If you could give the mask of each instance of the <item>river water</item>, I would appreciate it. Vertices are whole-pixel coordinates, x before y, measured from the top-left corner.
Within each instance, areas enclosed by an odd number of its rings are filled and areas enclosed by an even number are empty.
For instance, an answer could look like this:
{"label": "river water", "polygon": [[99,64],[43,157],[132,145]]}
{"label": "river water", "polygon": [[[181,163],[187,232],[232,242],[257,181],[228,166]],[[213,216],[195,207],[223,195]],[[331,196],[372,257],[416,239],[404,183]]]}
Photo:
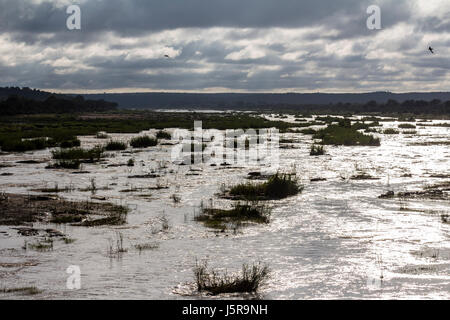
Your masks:
{"label": "river water", "polygon": [[[33,237],[21,237],[13,227],[0,226],[0,286],[8,288],[35,286],[43,292],[32,296],[9,294],[0,295],[0,299],[186,299],[209,298],[191,291],[195,261],[207,260],[210,266],[231,272],[240,270],[243,263],[263,262],[271,268],[271,277],[257,297],[265,299],[408,299],[416,298],[445,299],[450,298],[450,225],[441,222],[441,215],[450,213],[449,201],[418,199],[413,200],[379,199],[380,195],[390,191],[422,190],[425,186],[449,181],[431,176],[450,173],[449,127],[418,127],[417,134],[381,135],[381,147],[326,147],[326,156],[310,157],[309,151],[312,141],[310,135],[287,133],[283,137],[297,139],[292,148],[280,149],[280,170],[294,170],[305,188],[301,194],[283,200],[267,202],[272,209],[271,222],[266,225],[251,225],[233,232],[216,233],[193,219],[202,201],[218,207],[229,206],[231,201],[219,199],[216,194],[223,184],[227,186],[244,181],[250,171],[269,172],[267,165],[224,166],[195,165],[181,166],[170,162],[171,146],[159,146],[134,153],[113,152],[103,164],[84,164],[85,174],[72,174],[70,170],[47,170],[45,164],[17,164],[19,160],[51,160],[50,150],[18,154],[0,155],[0,163],[15,165],[0,169],[0,173],[13,173],[0,177],[0,192],[30,194],[34,188],[72,186],[76,189],[59,195],[72,200],[90,200],[92,193],[77,189],[90,187],[93,178],[98,189],[95,196],[103,196],[112,202],[130,207],[127,224],[119,227],[110,226],[89,228],[68,226],[34,224],[35,228],[55,228],[76,241],[70,244],[55,240],[53,251],[43,252],[22,249],[25,240],[32,243]],[[67,268],[72,265],[79,266],[81,273],[81,288],[73,291],[67,288]],[[119,233],[123,236],[123,246],[128,250],[119,257],[109,257],[108,251],[111,241],[115,241]],[[83,148],[106,142],[94,137],[80,137]],[[129,176],[157,172],[162,177],[151,179],[136,179]],[[370,175],[377,180],[353,180],[348,178],[361,173]],[[157,248],[140,252],[134,245],[153,243]],[[126,140],[136,135],[112,134],[113,139]],[[135,161],[135,167],[109,165],[126,163],[132,157]],[[397,127],[398,122],[383,122],[384,128]],[[213,298],[248,298],[232,295]],[[180,197],[179,204],[172,199],[173,193]],[[169,189],[147,190],[158,185]],[[312,178],[324,178],[326,181],[310,182]],[[5,267],[7,263],[17,263],[17,267]],[[168,221],[168,228],[163,228],[164,221]]]}

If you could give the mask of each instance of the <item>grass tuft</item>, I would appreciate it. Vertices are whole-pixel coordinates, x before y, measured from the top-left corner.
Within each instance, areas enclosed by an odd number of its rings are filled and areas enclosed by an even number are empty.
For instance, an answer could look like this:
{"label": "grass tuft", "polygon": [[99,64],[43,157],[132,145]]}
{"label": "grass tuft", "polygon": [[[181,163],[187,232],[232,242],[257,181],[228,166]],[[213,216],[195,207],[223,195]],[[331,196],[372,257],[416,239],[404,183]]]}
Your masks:
{"label": "grass tuft", "polygon": [[134,148],[145,148],[155,146],[157,145],[157,139],[147,136],[139,136],[141,137],[137,137],[133,138],[130,142],[130,145]]}
{"label": "grass tuft", "polygon": [[256,203],[246,204],[236,203],[233,208],[228,210],[224,209],[218,209],[210,207],[206,208],[202,207],[200,215],[196,216],[195,220],[203,223],[207,227],[215,229],[225,230],[230,223],[235,228],[243,222],[251,221],[257,223],[269,223],[271,212],[267,207]]}
{"label": "grass tuft", "polygon": [[322,146],[316,145],[312,145],[310,151],[310,155],[313,156],[318,156],[323,155],[325,154],[324,147]]}
{"label": "grass tuft", "polygon": [[251,184],[253,183],[240,184],[232,187],[228,192],[231,197],[236,200],[271,200],[280,199],[295,195],[302,191],[303,189],[298,183],[298,181],[289,174],[278,174],[279,173],[270,177],[267,182],[260,184]]}
{"label": "grass tuft", "polygon": [[197,263],[194,269],[194,273],[198,292],[206,291],[214,295],[226,293],[252,293],[257,292],[260,287],[266,282],[270,275],[270,271],[268,267],[259,263],[251,266],[244,264],[242,267],[242,271],[240,274],[228,275],[227,273],[221,274],[217,271],[212,269],[208,269],[207,261],[201,264]]}
{"label": "grass tuft", "polygon": [[112,140],[108,142],[105,147],[105,150],[110,151],[119,151],[126,150],[127,148],[127,144],[123,142],[118,141],[114,141]]}
{"label": "grass tuft", "polygon": [[376,138],[371,135],[366,135],[358,131],[357,127],[353,127],[347,122],[343,121],[338,125],[328,125],[328,127],[320,130],[312,137],[315,139],[321,139],[323,145],[337,145],[352,146],[356,145],[367,146],[380,146],[380,139]]}

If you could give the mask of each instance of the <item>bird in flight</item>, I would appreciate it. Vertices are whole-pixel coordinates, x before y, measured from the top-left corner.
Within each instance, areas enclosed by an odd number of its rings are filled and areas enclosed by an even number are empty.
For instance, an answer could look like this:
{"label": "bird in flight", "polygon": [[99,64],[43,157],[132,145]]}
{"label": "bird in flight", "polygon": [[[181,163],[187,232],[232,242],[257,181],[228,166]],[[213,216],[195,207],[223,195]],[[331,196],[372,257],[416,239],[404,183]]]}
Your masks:
{"label": "bird in flight", "polygon": [[169,58],[170,58],[169,55],[165,54],[164,57]]}
{"label": "bird in flight", "polygon": [[434,54],[434,50],[430,45],[428,49],[432,54]]}

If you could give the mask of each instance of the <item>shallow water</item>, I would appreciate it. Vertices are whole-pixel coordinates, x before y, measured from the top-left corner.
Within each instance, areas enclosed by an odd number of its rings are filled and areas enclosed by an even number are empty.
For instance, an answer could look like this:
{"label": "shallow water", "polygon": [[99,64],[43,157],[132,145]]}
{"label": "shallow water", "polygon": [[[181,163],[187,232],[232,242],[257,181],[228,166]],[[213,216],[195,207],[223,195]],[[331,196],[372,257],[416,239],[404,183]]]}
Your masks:
{"label": "shallow water", "polygon": [[[30,194],[34,188],[52,187],[57,183],[60,188],[71,185],[77,188],[88,188],[93,177],[98,188],[96,195],[107,197],[109,201],[129,206],[128,224],[120,227],[99,227],[91,228],[34,224],[34,228],[56,228],[75,240],[71,245],[57,240],[49,253],[23,249],[24,241],[33,242],[34,237],[22,237],[11,226],[0,227],[0,264],[31,262],[30,266],[0,267],[0,288],[37,286],[43,292],[34,296],[0,295],[0,298],[63,299],[191,299],[200,297],[190,290],[196,260],[208,259],[210,266],[239,271],[242,264],[260,261],[268,264],[272,272],[270,280],[260,293],[262,299],[329,299],[354,298],[373,299],[450,298],[450,225],[442,223],[439,215],[449,213],[449,201],[419,200],[377,199],[388,191],[422,190],[424,186],[449,180],[429,177],[438,174],[449,174],[450,149],[448,145],[410,145],[415,142],[449,141],[450,128],[417,126],[417,135],[381,135],[381,147],[326,147],[327,155],[319,157],[308,156],[312,136],[286,133],[282,137],[295,137],[299,140],[294,149],[280,149],[280,168],[287,170],[295,169],[305,189],[301,194],[279,201],[269,201],[272,212],[271,222],[266,225],[252,225],[232,233],[215,233],[192,219],[201,202],[209,203],[211,197],[215,206],[227,206],[232,202],[215,197],[221,186],[244,181],[249,171],[266,171],[267,167],[250,166],[233,168],[213,167],[206,165],[191,167],[169,163],[171,146],[160,146],[131,154],[116,152],[102,165],[83,165],[88,174],[71,174],[71,170],[47,170],[45,164],[16,164],[20,159],[50,160],[51,156],[48,150],[24,154],[0,155],[0,163],[10,163],[15,167],[0,168],[0,174],[12,172],[12,176],[0,176],[0,192]],[[81,290],[68,290],[66,268],[71,265],[80,266],[81,274]],[[110,258],[107,253],[110,241],[116,239],[117,231],[123,235],[126,252],[119,258]],[[74,191],[59,194],[73,200],[90,200],[91,192]],[[153,169],[163,177],[155,179],[130,179],[130,175],[148,173]],[[133,245],[156,242],[158,249],[139,252]],[[380,179],[376,180],[349,180],[351,176],[363,172]],[[81,137],[83,147],[106,142],[92,137]],[[120,192],[124,190],[153,187],[157,185],[168,185],[169,189]],[[135,167],[107,167],[111,164],[126,163],[129,158],[135,158]],[[162,230],[161,216],[168,218],[169,230]],[[118,134],[111,137],[126,140],[134,135]],[[175,192],[182,198],[176,205],[171,197]],[[397,126],[398,122],[383,122],[384,128]],[[310,178],[327,178],[326,182],[310,182]]]}

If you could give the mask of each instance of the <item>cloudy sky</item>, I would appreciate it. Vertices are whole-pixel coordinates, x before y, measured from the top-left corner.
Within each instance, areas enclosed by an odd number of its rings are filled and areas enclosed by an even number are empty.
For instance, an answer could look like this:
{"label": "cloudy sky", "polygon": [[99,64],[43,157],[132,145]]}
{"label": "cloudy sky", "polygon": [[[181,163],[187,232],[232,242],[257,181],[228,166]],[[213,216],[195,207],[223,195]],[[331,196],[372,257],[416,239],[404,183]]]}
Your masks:
{"label": "cloudy sky", "polygon": [[[119,92],[142,91],[225,92],[349,92],[386,91],[402,92],[417,91],[450,91],[450,0],[199,0],[0,0],[0,86],[25,86],[63,92]],[[81,30],[68,30],[66,26],[67,6],[77,3],[81,9]],[[369,30],[366,25],[368,5],[377,4],[381,9],[382,30]],[[426,51],[429,45],[435,49],[434,55]]]}

